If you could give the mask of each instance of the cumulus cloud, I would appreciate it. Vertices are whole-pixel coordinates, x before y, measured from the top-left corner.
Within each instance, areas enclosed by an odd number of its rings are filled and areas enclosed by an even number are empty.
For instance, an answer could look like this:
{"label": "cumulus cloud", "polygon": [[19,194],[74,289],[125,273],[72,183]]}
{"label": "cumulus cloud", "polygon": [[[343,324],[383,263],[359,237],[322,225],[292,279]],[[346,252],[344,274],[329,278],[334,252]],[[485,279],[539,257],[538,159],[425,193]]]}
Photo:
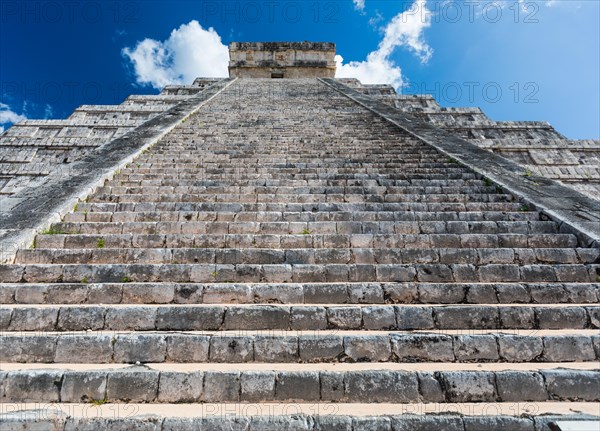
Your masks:
{"label": "cumulus cloud", "polygon": [[171,84],[191,84],[196,77],[228,77],[228,47],[222,43],[220,35],[212,28],[204,29],[195,19],[172,31],[170,37],[163,42],[148,38],[138,42],[134,48],[127,47],[122,50],[123,55],[132,63],[136,77],[136,82],[141,85],[150,85],[158,89]]}
{"label": "cumulus cloud", "polygon": [[401,47],[411,50],[424,63],[428,62],[434,52],[424,39],[424,30],[431,25],[431,12],[426,5],[426,0],[415,0],[410,8],[394,17],[384,28],[384,35],[376,50],[369,53],[365,61],[353,61],[344,65],[342,56],[336,56],[337,68],[336,76],[340,78],[347,78],[354,77],[366,84],[390,84],[397,88],[403,85],[401,68],[391,60],[391,56],[396,49]]}
{"label": "cumulus cloud", "polygon": [[0,102],[0,133],[4,132],[5,129],[11,125],[20,121],[28,119],[25,115],[18,114],[11,109],[8,105]]}
{"label": "cumulus cloud", "polygon": [[365,7],[365,0],[353,0],[354,5],[357,10],[363,11]]}

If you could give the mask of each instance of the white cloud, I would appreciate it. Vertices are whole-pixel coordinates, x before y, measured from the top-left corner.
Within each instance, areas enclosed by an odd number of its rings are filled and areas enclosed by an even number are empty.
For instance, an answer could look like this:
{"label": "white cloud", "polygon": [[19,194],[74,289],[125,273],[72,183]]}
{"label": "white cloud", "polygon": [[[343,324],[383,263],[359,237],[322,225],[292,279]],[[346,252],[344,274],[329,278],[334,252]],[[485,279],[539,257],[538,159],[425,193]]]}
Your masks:
{"label": "white cloud", "polygon": [[53,117],[54,113],[54,112],[52,108],[49,104],[46,104],[44,111],[44,119],[50,119]]}
{"label": "white cloud", "polygon": [[357,10],[363,11],[365,7],[365,0],[353,0],[354,5]]}
{"label": "white cloud", "polygon": [[336,61],[337,65],[336,74],[336,78],[356,78],[364,84],[390,84],[397,88],[403,85],[401,68],[397,66],[391,61],[380,54],[378,50],[370,53],[365,61],[353,61],[343,65],[343,57],[340,55],[336,55]]}
{"label": "white cloud", "polygon": [[133,48],[126,47],[122,51],[123,55],[133,64],[137,83],[143,85],[151,85],[158,89],[170,84],[191,84],[196,77],[227,77],[229,56],[227,46],[222,43],[221,38],[212,27],[206,30],[194,19],[187,24],[181,25],[178,29],[174,29],[168,39],[164,41],[159,41],[147,38],[141,41]]}
{"label": "white cloud", "polygon": [[27,117],[23,115],[17,113],[11,110],[9,106],[5,104],[0,102],[0,125],[4,126],[0,126],[0,133],[2,133],[5,129],[4,125],[10,125],[27,119]]}
{"label": "white cloud", "polygon": [[366,84],[390,84],[397,88],[403,84],[401,68],[394,63],[390,57],[397,48],[402,47],[407,48],[420,58],[422,63],[427,63],[434,52],[424,39],[424,30],[431,25],[431,11],[427,9],[426,0],[415,0],[410,8],[394,17],[385,27],[383,39],[379,43],[378,49],[369,53],[365,61],[353,61],[344,65],[342,56],[336,56],[337,68],[336,76],[340,78],[347,78],[354,77]]}

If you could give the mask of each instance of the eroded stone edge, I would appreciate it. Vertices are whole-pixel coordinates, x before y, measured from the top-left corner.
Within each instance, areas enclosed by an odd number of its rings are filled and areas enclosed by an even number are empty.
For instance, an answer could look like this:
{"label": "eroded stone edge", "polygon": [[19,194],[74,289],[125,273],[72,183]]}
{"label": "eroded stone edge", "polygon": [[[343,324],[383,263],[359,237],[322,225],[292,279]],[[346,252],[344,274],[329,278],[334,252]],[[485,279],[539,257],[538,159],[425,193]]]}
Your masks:
{"label": "eroded stone edge", "polygon": [[25,189],[18,197],[5,199],[4,203],[13,202],[8,208],[0,208],[0,265],[13,263],[18,250],[29,247],[33,242],[36,234],[58,222],[81,201],[147,149],[155,144],[182,122],[197,111],[235,81],[235,79],[225,78],[163,112],[122,136],[110,141],[87,154],[80,160],[69,166],[69,172],[74,174],[66,176],[61,170],[51,173],[43,187]]}

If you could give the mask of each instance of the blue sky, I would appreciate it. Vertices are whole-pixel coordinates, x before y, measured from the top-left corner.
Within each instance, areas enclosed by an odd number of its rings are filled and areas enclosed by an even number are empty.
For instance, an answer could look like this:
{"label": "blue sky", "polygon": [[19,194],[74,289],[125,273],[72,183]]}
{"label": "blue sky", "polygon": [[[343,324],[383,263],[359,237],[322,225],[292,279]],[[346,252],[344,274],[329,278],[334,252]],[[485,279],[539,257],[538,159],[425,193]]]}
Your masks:
{"label": "blue sky", "polygon": [[355,76],[365,82],[392,83],[402,93],[432,93],[443,106],[479,106],[495,120],[547,120],[567,137],[578,139],[600,139],[600,2],[596,0],[488,1],[379,0],[305,1],[268,0],[246,1],[23,1],[3,0],[0,4],[0,128],[24,118],[65,118],[80,104],[118,104],[129,94],[150,94],[166,83],[190,83],[194,76],[226,76],[226,45],[232,41],[312,40],[336,42],[338,53],[343,59],[339,72],[341,76]]}

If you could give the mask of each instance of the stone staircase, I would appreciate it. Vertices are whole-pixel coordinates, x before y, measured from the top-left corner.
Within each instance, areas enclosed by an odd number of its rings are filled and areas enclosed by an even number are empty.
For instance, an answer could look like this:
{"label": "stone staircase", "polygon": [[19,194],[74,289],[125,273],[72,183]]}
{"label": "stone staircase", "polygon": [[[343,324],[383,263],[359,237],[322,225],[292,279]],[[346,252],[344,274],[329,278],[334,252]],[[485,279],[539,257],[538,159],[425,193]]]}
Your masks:
{"label": "stone staircase", "polygon": [[362,93],[366,94],[418,119],[442,129],[473,144],[511,160],[530,172],[546,178],[550,178],[595,200],[600,200],[600,140],[571,140],[562,135],[547,122],[533,121],[495,121],[490,118],[479,108],[472,107],[462,108],[440,106],[432,95],[399,95],[391,85],[364,85],[355,79],[340,79],[343,83]]}
{"label": "stone staircase", "polygon": [[600,300],[600,250],[582,247],[575,235],[562,233],[558,224],[490,182],[350,100],[318,80],[237,80],[81,203],[64,220],[38,235],[31,249],[20,250],[13,265],[0,265],[0,374],[4,429],[42,429],[231,430],[547,430],[555,415],[578,419],[599,416]]}

